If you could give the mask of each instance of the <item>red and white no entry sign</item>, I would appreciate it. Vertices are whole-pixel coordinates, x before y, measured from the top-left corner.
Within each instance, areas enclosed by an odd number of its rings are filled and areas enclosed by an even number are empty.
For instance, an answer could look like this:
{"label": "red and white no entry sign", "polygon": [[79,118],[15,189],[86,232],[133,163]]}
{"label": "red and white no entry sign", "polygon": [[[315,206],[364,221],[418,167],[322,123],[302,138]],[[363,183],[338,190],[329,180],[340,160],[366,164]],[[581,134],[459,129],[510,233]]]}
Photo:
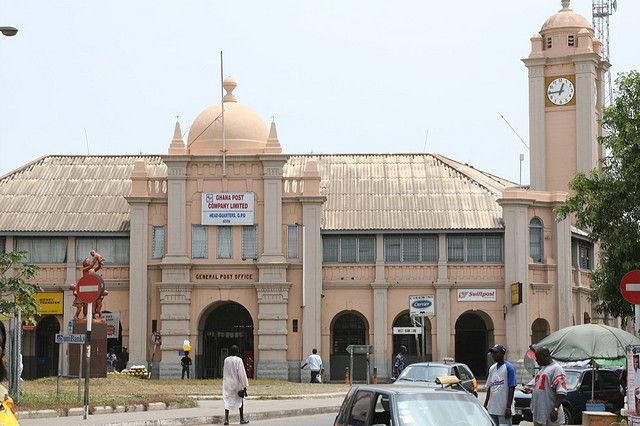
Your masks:
{"label": "red and white no entry sign", "polygon": [[625,300],[626,300],[633,304],[640,304],[640,270],[632,270],[623,276],[620,285],[620,290]]}
{"label": "red and white no entry sign", "polygon": [[100,294],[102,284],[98,276],[94,274],[89,274],[80,278],[77,284],[76,290],[78,298],[85,303],[92,303],[96,301]]}

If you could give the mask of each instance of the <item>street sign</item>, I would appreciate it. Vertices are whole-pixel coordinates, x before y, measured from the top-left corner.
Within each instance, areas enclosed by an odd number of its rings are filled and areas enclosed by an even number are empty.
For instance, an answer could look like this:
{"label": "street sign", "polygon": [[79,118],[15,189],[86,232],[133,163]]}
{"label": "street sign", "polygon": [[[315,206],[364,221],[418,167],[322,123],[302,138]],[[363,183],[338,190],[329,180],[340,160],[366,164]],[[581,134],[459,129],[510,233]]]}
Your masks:
{"label": "street sign", "polygon": [[393,327],[393,334],[395,335],[400,334],[404,334],[417,335],[422,334],[422,328],[420,327]]}
{"label": "street sign", "polygon": [[640,270],[633,270],[624,275],[620,283],[620,290],[624,299],[633,304],[640,304]]}
{"label": "street sign", "polygon": [[435,315],[435,310],[434,295],[419,295],[417,296],[409,296],[410,316],[431,316]]}
{"label": "street sign", "polygon": [[85,334],[69,334],[71,335],[56,334],[55,337],[55,343],[58,343],[83,344],[85,343],[85,338],[86,338]]}
{"label": "street sign", "polygon": [[89,274],[80,278],[77,284],[76,290],[78,297],[82,302],[87,303],[92,303],[96,301],[100,294],[102,284],[98,276],[94,274]]}

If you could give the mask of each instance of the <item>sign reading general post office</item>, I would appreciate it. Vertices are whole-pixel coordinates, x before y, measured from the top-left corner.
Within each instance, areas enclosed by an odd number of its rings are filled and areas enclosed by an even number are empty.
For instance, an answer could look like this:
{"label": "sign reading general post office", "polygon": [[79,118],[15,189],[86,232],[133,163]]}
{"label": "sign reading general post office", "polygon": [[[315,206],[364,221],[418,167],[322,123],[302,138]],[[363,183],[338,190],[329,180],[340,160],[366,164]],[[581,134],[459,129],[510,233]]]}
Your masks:
{"label": "sign reading general post office", "polygon": [[254,193],[249,192],[243,193],[202,193],[202,225],[254,225],[254,214],[255,206]]}
{"label": "sign reading general post office", "polygon": [[409,296],[410,312],[410,316],[431,316],[435,315],[435,310],[434,295],[419,295],[417,296]]}

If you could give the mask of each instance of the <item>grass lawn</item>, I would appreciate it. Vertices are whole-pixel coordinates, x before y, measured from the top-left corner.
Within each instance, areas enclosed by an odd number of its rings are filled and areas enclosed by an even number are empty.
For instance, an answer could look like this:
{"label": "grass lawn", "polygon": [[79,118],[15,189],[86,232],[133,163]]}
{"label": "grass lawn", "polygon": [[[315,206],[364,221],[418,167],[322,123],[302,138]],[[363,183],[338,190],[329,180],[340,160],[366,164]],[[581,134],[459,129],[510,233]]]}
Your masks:
{"label": "grass lawn", "polygon": [[[102,405],[109,406],[156,402],[175,403],[182,407],[195,406],[195,400],[186,397],[195,395],[220,396],[222,391],[222,379],[194,380],[151,380],[122,375],[110,375],[106,378],[92,378],[90,382],[90,405],[98,406]],[[80,384],[80,401],[77,401],[78,379],[60,379],[60,399],[56,400],[56,377],[22,382],[22,399],[17,407],[18,411],[41,409],[62,409],[83,406],[84,380]],[[296,395],[341,392],[347,393],[349,386],[342,384],[324,384],[294,383],[277,380],[250,380],[248,391],[250,398],[251,396],[267,399],[275,399],[283,395]]]}

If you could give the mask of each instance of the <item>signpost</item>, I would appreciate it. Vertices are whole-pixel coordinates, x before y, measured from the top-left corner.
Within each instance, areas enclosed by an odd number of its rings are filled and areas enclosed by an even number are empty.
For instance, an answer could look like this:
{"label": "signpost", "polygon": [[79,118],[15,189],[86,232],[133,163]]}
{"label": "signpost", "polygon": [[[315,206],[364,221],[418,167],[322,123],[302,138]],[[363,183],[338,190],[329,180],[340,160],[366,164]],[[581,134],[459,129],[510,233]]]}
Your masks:
{"label": "signpost", "polygon": [[640,270],[632,270],[624,275],[620,283],[620,291],[625,300],[633,304],[634,304],[635,314],[635,326],[636,336],[640,331]]}
{"label": "signpost", "polygon": [[[431,337],[422,333],[426,321],[425,317],[430,316],[435,316],[435,295],[413,295],[409,297],[409,313],[414,327],[398,327],[398,329],[402,329],[404,331],[396,333],[396,328],[394,328],[393,334],[410,334],[414,335],[418,351],[418,355],[426,361],[426,339]],[[408,330],[413,330],[410,332],[406,331]]]}
{"label": "signpost", "polygon": [[86,346],[86,367],[84,397],[84,402],[83,419],[87,419],[88,415],[89,397],[89,381],[91,369],[91,334],[93,318],[93,304],[99,296],[102,289],[102,284],[100,279],[94,272],[81,277],[77,284],[76,289],[78,297],[82,302],[87,303],[87,309]]}

